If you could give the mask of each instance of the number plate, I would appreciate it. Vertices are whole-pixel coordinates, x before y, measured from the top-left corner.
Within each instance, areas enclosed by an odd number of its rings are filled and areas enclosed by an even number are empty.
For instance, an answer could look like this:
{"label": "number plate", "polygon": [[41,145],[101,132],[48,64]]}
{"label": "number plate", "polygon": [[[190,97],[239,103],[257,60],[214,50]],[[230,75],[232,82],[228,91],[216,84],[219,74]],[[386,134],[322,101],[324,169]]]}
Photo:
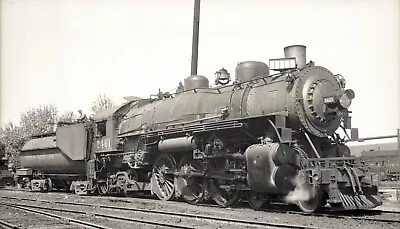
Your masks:
{"label": "number plate", "polygon": [[338,112],[337,110],[337,115],[344,117],[348,116],[348,111],[346,110],[339,110]]}
{"label": "number plate", "polygon": [[323,99],[323,100],[325,104],[334,103],[335,102],[335,98],[333,97],[327,97]]}

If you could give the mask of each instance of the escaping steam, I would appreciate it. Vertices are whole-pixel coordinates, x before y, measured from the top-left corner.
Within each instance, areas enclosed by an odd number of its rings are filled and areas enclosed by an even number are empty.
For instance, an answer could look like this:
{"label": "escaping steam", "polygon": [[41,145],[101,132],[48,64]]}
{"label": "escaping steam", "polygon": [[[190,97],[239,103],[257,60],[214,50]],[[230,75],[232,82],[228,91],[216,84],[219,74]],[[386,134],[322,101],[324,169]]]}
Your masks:
{"label": "escaping steam", "polygon": [[308,184],[306,182],[303,175],[299,174],[298,173],[291,181],[291,183],[295,186],[294,190],[289,192],[284,198],[284,201],[292,204],[297,202],[298,201],[309,201],[314,195],[314,189]]}

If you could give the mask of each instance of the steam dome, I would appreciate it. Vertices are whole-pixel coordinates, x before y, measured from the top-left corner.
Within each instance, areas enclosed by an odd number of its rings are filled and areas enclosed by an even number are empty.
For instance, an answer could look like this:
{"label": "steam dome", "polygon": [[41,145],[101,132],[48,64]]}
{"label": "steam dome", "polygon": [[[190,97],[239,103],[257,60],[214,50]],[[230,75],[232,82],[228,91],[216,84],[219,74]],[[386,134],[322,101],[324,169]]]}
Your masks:
{"label": "steam dome", "polygon": [[184,80],[184,90],[189,90],[197,88],[208,88],[209,86],[209,81],[207,77],[200,75],[192,75],[188,77]]}

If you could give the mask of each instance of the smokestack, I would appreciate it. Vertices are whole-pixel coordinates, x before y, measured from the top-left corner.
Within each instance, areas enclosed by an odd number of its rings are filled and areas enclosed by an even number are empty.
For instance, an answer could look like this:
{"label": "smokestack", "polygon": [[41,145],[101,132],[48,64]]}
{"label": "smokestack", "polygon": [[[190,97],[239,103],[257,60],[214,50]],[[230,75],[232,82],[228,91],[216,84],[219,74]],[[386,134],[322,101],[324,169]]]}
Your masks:
{"label": "smokestack", "polygon": [[200,9],[200,0],[195,0],[194,5],[194,11],[193,28],[193,32],[192,49],[191,68],[191,75],[197,75],[198,55],[199,32]]}
{"label": "smokestack", "polygon": [[305,67],[306,63],[306,46],[302,45],[291,45],[293,46],[288,46],[284,48],[284,54],[285,58],[289,58],[293,57],[296,58],[297,68],[301,68]]}

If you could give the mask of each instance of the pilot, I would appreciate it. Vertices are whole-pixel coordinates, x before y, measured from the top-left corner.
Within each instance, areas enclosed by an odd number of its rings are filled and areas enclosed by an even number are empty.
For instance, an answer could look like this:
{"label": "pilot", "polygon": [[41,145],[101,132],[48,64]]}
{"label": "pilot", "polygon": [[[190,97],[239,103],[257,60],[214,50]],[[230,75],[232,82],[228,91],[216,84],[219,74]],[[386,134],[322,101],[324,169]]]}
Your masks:
{"label": "pilot", "polygon": [[86,114],[83,114],[82,110],[78,110],[78,114],[79,116],[77,117],[77,121],[78,123],[85,122],[87,121],[87,117]]}

